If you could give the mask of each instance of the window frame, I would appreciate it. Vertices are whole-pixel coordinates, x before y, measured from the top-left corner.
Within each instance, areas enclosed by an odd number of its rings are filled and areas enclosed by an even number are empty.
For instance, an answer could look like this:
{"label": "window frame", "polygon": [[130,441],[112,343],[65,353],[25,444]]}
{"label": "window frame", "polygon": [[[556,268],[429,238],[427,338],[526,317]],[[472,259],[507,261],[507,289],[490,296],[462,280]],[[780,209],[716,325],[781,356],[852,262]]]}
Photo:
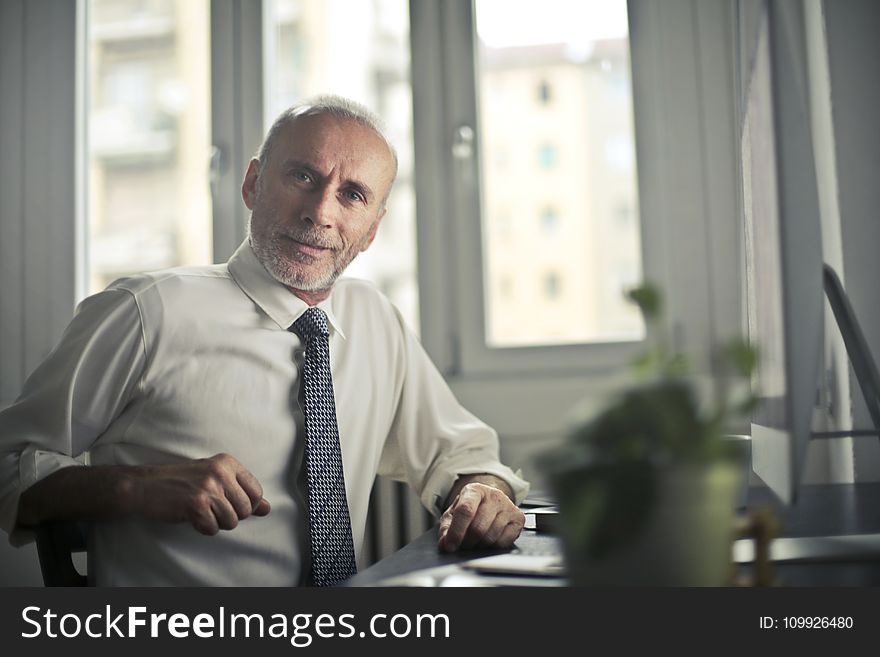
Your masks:
{"label": "window frame", "polygon": [[225,262],[245,238],[249,214],[241,196],[242,181],[250,159],[254,156],[263,136],[263,3],[250,0],[211,0],[211,134],[213,151],[210,176],[213,213],[213,262]]}
{"label": "window frame", "polygon": [[[672,335],[696,353],[697,371],[710,372],[709,345],[741,330],[740,239],[732,62],[733,6],[723,0],[670,0],[661,6],[648,0],[629,0],[644,272],[666,289]],[[479,239],[473,239],[476,189],[456,171],[451,152],[456,127],[476,124],[473,60],[462,56],[473,51],[473,12],[470,0],[411,1],[412,68],[416,167],[418,267],[423,345],[450,380],[499,380],[514,372],[537,372],[543,376],[597,376],[620,371],[634,345],[598,345],[490,350],[483,345],[481,287],[466,282],[482,279]],[[261,4],[242,0],[211,0],[213,143],[226,145],[214,186],[214,260],[223,261],[244,238],[247,213],[240,198],[240,177],[261,136],[262,112],[252,109],[261,103]],[[72,236],[59,251],[62,284],[54,288],[74,302],[73,286],[85,247]],[[31,334],[25,353],[41,354],[54,343],[69,314],[67,303],[53,304],[52,319],[38,324],[53,327],[40,339]],[[58,34],[74,35],[82,6],[79,1],[54,28]],[[53,85],[51,107],[75,106],[72,85]],[[72,208],[78,207],[81,187],[72,181],[83,158],[74,157],[77,165],[66,168]],[[28,230],[38,230],[42,220],[31,219]],[[685,140],[696,127],[700,138]],[[66,125],[73,124],[73,112],[68,112]]]}
{"label": "window frame", "polygon": [[[262,80],[259,73],[262,69],[262,3],[245,0],[210,0],[210,60],[211,94],[210,108],[212,159],[205,162],[211,184],[212,262],[225,262],[245,238],[248,213],[241,198],[240,187],[247,164],[262,139]],[[85,52],[88,6],[87,0],[77,0],[76,32],[78,44],[76,114],[77,148],[75,172],[77,203],[75,277],[77,302],[87,296],[89,234],[87,206],[87,189],[88,153],[86,145],[88,72]]]}
{"label": "window frame", "polygon": [[[679,345],[686,345],[698,372],[712,373],[711,345],[740,331],[739,240],[733,89],[732,8],[721,0],[674,0],[660,7],[648,0],[629,0],[629,11],[635,132],[643,276],[659,284],[666,294],[668,330]],[[452,152],[470,134],[479,135],[474,11],[473,0],[448,0],[439,4],[411,0],[412,73],[414,92],[419,269],[423,344],[446,376],[453,381],[497,379],[515,374],[599,378],[621,373],[643,346],[641,341],[493,348],[486,344],[484,281],[478,174],[479,138],[467,142],[472,156],[458,159]],[[691,138],[696,125],[698,139]]]}

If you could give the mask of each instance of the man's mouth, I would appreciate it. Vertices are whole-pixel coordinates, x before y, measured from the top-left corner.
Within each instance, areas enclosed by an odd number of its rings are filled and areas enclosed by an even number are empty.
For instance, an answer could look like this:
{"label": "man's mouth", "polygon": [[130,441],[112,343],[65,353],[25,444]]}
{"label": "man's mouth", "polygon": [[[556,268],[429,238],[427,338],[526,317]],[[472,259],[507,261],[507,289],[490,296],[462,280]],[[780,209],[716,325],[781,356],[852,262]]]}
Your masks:
{"label": "man's mouth", "polygon": [[295,249],[304,254],[312,256],[318,256],[333,249],[305,241],[301,241],[293,237],[285,236],[285,239],[289,240],[293,245]]}

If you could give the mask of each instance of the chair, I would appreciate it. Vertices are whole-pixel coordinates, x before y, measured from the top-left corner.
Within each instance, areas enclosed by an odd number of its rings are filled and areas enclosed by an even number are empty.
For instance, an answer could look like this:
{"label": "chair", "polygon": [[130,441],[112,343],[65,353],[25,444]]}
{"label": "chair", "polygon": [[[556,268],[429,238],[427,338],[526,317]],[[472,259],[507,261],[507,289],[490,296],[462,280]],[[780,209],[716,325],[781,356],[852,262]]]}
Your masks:
{"label": "chair", "polygon": [[69,586],[88,586],[88,578],[78,572],[73,562],[73,553],[86,551],[87,526],[84,522],[70,521],[57,521],[41,524],[36,531],[36,546],[45,587]]}

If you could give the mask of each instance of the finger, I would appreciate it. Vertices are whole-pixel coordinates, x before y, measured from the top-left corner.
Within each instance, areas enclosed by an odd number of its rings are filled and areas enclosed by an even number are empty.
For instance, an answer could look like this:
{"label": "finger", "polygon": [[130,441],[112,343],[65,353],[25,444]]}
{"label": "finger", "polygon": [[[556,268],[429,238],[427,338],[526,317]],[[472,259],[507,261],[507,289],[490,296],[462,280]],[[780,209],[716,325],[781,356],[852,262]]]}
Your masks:
{"label": "finger", "polygon": [[452,505],[441,515],[438,531],[438,547],[441,549],[445,549],[445,541],[452,518]]}
{"label": "finger", "polygon": [[457,550],[461,544],[472,522],[477,515],[482,499],[478,489],[469,488],[466,486],[460,494],[456,503],[450,507],[451,519],[442,548],[449,552]]}
{"label": "finger", "polygon": [[263,499],[263,489],[257,478],[249,471],[242,467],[236,473],[236,478],[237,482],[249,499],[251,507],[253,510],[260,504]]}
{"label": "finger", "polygon": [[[211,506],[217,516],[220,528],[229,528],[230,521],[228,517],[230,508],[236,520],[249,516],[252,511],[252,504],[248,495],[238,481],[238,473],[245,470],[240,462],[231,455],[222,453],[205,460],[206,470],[206,478],[202,485],[206,493],[211,496]],[[222,497],[228,502],[223,504],[219,503],[218,497]]]}
{"label": "finger", "polygon": [[246,518],[252,514],[254,505],[246,492],[236,481],[232,481],[224,486],[224,496],[231,506],[238,520]]}
{"label": "finger", "polygon": [[220,529],[230,530],[235,528],[238,524],[239,520],[237,513],[232,505],[226,497],[217,496],[212,498],[211,503],[211,509]]}
{"label": "finger", "polygon": [[471,524],[465,537],[462,542],[461,547],[467,549],[479,546],[485,547],[494,545],[508,523],[521,518],[524,524],[524,515],[502,491],[494,488],[480,487],[482,501],[477,514]]}
{"label": "finger", "polygon": [[254,509],[253,511],[253,515],[260,516],[265,516],[269,514],[271,510],[271,506],[268,500],[262,498]]}
{"label": "finger", "polygon": [[495,543],[495,547],[503,549],[507,549],[512,547],[522,531],[522,524],[515,522],[511,522],[506,526],[501,535]]}
{"label": "finger", "polygon": [[508,518],[506,518],[504,514],[498,514],[488,529],[487,529],[482,538],[481,544],[487,547],[494,547],[510,522]]}
{"label": "finger", "polygon": [[212,536],[218,533],[219,527],[215,516],[208,501],[200,501],[192,506],[189,510],[188,514],[189,520],[193,527],[200,533],[205,535]]}
{"label": "finger", "polygon": [[463,549],[471,549],[478,546],[485,545],[489,545],[486,541],[486,534],[500,515],[494,507],[485,500],[483,500],[462,541],[460,547]]}

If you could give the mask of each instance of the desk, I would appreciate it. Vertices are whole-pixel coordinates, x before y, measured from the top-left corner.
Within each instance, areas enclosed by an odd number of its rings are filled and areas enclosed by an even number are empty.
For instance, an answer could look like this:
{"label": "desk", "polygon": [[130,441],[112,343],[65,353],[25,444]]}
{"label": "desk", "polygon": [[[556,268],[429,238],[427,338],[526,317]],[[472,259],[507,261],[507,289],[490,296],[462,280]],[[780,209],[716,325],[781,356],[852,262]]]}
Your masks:
{"label": "desk", "polygon": [[[397,552],[359,573],[348,582],[352,586],[364,586],[381,585],[386,581],[393,583],[394,579],[404,574],[427,569],[438,569],[459,564],[470,559],[506,553],[506,550],[473,550],[449,554],[440,552],[437,547],[437,527],[433,527]],[[524,530],[515,545],[515,550],[528,554],[551,554],[560,553],[561,547],[558,537],[544,533],[538,533],[533,530]],[[522,584],[528,584],[531,578],[519,578]]]}
{"label": "desk", "polygon": [[[782,524],[782,535],[791,537],[830,534],[848,534],[880,532],[880,483],[813,485],[802,487],[797,504],[785,509],[766,488],[753,488],[749,490],[749,507],[768,506],[774,509]],[[432,528],[402,549],[361,572],[350,581],[351,586],[381,585],[392,578],[422,570],[453,566],[466,560],[500,553],[496,551],[474,551],[452,554],[440,553],[437,548],[436,528]],[[774,568],[780,583],[785,586],[880,586],[880,553],[876,561],[822,563],[776,564]],[[559,540],[556,536],[525,529],[516,543],[516,549],[528,554],[545,554],[561,550]]]}
{"label": "desk", "polygon": [[[772,507],[781,521],[781,535],[788,537],[853,534],[880,532],[880,483],[861,483],[855,484],[807,485],[799,489],[797,502],[787,509],[765,488],[752,488],[749,492],[749,507],[764,505]],[[773,567],[782,586],[880,586],[880,553],[874,561],[789,563],[777,563]]]}

